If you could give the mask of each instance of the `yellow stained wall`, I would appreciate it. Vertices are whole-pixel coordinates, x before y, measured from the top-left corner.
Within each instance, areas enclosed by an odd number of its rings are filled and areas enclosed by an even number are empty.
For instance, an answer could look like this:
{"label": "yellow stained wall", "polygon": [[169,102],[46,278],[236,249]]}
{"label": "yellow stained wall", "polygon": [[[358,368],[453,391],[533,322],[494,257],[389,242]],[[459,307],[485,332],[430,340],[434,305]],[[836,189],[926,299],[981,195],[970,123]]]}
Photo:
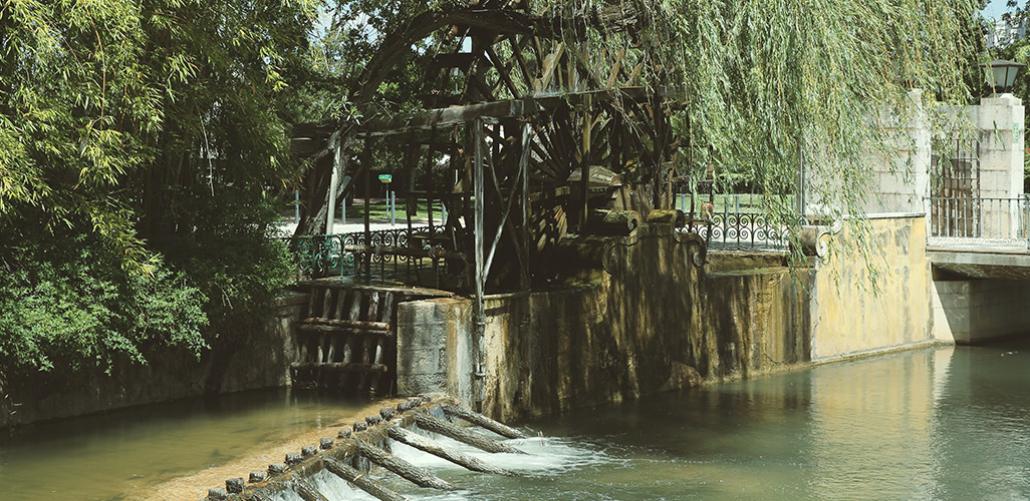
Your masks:
{"label": "yellow stained wall", "polygon": [[933,342],[931,298],[932,274],[926,251],[926,223],[922,215],[873,218],[868,221],[869,254],[867,259],[856,250],[843,246],[842,242],[855,237],[856,231],[846,226],[836,238],[830,257],[818,264],[814,292],[811,296],[812,326],[812,361],[824,361]]}

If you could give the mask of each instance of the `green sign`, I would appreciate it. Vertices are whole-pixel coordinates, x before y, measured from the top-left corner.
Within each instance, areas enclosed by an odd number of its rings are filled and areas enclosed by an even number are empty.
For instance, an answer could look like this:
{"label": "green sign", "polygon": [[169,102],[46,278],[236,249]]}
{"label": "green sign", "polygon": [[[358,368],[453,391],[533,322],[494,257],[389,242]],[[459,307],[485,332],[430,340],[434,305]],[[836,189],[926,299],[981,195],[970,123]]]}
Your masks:
{"label": "green sign", "polygon": [[378,179],[381,183],[388,184],[392,182],[392,174],[384,173],[385,174],[380,174],[378,175]]}

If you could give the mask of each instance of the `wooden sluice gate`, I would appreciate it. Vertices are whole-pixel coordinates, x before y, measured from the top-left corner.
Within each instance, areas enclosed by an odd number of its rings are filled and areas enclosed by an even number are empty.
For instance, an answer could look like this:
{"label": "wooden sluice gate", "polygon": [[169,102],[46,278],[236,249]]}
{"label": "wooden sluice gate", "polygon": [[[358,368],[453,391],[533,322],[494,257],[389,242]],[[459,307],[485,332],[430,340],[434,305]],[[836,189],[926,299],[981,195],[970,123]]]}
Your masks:
{"label": "wooden sluice gate", "polygon": [[291,376],[294,386],[326,388],[364,395],[390,395],[394,392],[396,364],[396,306],[402,302],[451,295],[443,291],[410,287],[359,285],[329,279],[305,281],[299,284],[309,290],[308,306],[296,333],[299,361],[291,366]]}
{"label": "wooden sluice gate", "polygon": [[[286,491],[292,491],[306,501],[328,500],[316,487],[311,477],[324,470],[380,500],[395,501],[406,499],[367,474],[373,466],[378,466],[419,487],[453,491],[454,486],[425,469],[413,465],[391,453],[389,443],[393,440],[441,458],[475,472],[502,475],[515,475],[510,471],[492,466],[479,459],[447,447],[411,429],[416,426],[492,453],[524,453],[515,447],[472,431],[477,426],[509,438],[527,438],[523,432],[456,405],[449,397],[420,396],[405,400],[396,406],[381,409],[378,415],[371,415],[353,423],[351,427],[340,430],[336,438],[322,438],[318,444],[305,447],[298,453],[286,453],[283,463],[268,465],[267,470],[251,472],[247,480],[242,477],[227,479],[224,488],[210,488],[206,500],[258,501],[272,499]],[[460,426],[451,420],[464,422],[467,426]]]}

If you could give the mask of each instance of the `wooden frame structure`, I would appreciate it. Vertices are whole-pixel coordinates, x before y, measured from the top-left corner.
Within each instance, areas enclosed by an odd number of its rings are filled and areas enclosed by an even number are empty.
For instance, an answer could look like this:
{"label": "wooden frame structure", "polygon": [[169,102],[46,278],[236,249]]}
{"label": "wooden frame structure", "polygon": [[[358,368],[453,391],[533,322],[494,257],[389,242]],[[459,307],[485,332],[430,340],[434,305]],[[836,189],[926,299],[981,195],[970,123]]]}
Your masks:
{"label": "wooden frame structure", "polygon": [[[672,155],[676,148],[668,117],[676,102],[674,92],[661,85],[661,70],[633,40],[634,33],[647,28],[647,18],[630,3],[613,4],[585,12],[565,12],[548,16],[534,15],[528,1],[483,0],[476,7],[434,10],[416,16],[398,31],[387,36],[379,52],[372,58],[350,100],[362,111],[362,120],[297,126],[294,139],[316,161],[305,182],[307,195],[298,235],[330,233],[336,201],[360,189],[369,200],[371,175],[381,167],[375,159],[392,155],[399,168],[392,169],[406,206],[408,235],[405,248],[373,247],[368,209],[365,213],[363,244],[355,245],[367,275],[378,251],[431,262],[434,270],[445,266],[449,280],[431,285],[474,294],[477,351],[481,350],[486,292],[526,291],[543,278],[537,268],[556,268],[547,255],[568,232],[590,233],[592,221],[606,218],[597,211],[628,210],[644,215],[651,209],[672,207]],[[411,47],[430,39],[431,61],[425,68],[422,110],[406,113],[383,112],[376,104],[376,90],[411,54]],[[421,241],[414,236],[410,214],[421,200],[428,202],[430,227]],[[624,40],[622,48],[589,49],[598,40]],[[441,228],[435,225],[434,212],[445,208],[449,216]]]}

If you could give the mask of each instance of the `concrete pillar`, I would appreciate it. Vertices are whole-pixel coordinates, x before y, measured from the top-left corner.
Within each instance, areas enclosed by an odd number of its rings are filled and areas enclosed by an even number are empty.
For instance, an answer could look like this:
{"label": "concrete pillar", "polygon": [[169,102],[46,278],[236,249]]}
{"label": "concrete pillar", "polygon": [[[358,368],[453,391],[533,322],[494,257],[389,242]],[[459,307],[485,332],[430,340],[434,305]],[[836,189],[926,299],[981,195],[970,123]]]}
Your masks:
{"label": "concrete pillar", "polygon": [[444,392],[457,398],[465,405],[473,404],[473,386],[472,375],[474,362],[472,317],[473,303],[467,298],[438,298],[400,303],[397,308],[397,387],[400,395],[416,395],[424,393]]}
{"label": "concrete pillar", "polygon": [[983,98],[977,112],[977,126],[980,132],[980,142],[981,195],[987,197],[1019,197],[1023,192],[1024,151],[1024,130],[1025,126],[1024,107],[1021,100],[1010,94],[1001,94]]}
{"label": "concrete pillar", "polygon": [[887,117],[885,121],[898,121],[894,126],[886,130],[886,143],[882,149],[874,147],[870,157],[872,173],[871,185],[872,193],[865,202],[865,212],[869,214],[886,213],[925,213],[925,199],[930,195],[931,135],[930,121],[922,102],[922,90],[914,89],[909,92],[909,107],[899,117]]}
{"label": "concrete pillar", "polygon": [[[1022,218],[1022,203],[1010,200],[1020,198],[1023,194],[1024,162],[1024,134],[1025,124],[1024,107],[1021,100],[1010,94],[998,94],[982,99],[975,112],[977,128],[979,132],[980,186],[980,196],[985,199],[983,216],[986,238],[1013,238],[1018,236]],[[1005,199],[993,201],[988,199]]]}
{"label": "concrete pillar", "polygon": [[[867,214],[926,213],[925,199],[930,195],[930,175],[932,138],[930,120],[923,104],[923,92],[916,88],[909,92],[907,107],[900,113],[893,108],[883,107],[878,117],[870,117],[869,123],[878,123],[884,135],[885,144],[870,144],[867,148],[866,160],[870,173],[866,198],[858,209]],[[841,207],[834,207],[840,200],[821,200],[819,193],[832,193],[844,189],[834,171],[819,167],[821,162],[814,151],[813,159],[805,168],[805,183],[808,188],[807,192],[806,215],[813,216],[829,214]]]}

